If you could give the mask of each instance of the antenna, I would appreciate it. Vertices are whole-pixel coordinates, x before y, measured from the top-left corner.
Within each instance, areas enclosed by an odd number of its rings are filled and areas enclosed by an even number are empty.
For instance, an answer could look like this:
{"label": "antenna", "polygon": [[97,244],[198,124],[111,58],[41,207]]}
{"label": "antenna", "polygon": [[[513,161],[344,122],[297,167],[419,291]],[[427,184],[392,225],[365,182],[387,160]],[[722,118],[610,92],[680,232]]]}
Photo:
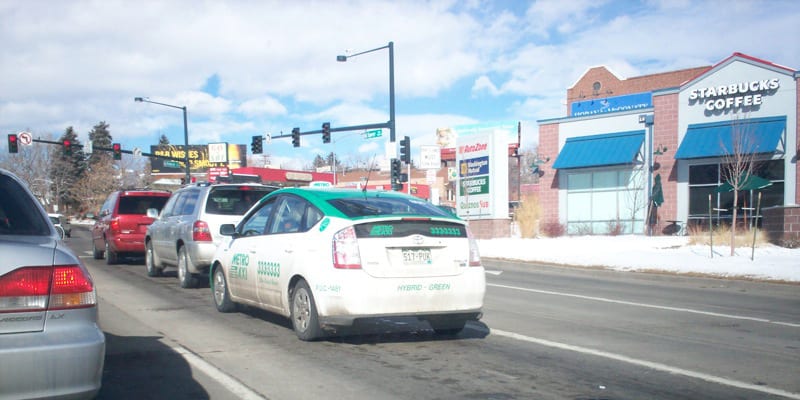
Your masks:
{"label": "antenna", "polygon": [[369,180],[372,171],[376,164],[375,163],[375,159],[376,155],[374,153],[368,167],[368,172],[367,177],[362,190],[363,193],[366,193]]}

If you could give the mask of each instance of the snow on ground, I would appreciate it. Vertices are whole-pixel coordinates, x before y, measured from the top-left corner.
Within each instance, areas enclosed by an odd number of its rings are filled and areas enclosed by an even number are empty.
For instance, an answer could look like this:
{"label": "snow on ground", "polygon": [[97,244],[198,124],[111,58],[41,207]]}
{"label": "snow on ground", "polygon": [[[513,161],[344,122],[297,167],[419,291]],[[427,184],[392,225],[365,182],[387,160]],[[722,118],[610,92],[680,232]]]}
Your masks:
{"label": "snow on ground", "polygon": [[722,277],[733,277],[800,282],[800,249],[789,249],[767,244],[758,245],[751,261],[751,247],[737,247],[734,256],[730,256],[730,245],[713,246],[713,258],[709,245],[688,245],[688,237],[666,236],[651,237],[634,235],[617,236],[584,236],[528,239],[506,238],[478,240],[481,257],[528,261],[565,265],[602,267],[623,271],[637,271],[654,270],[678,273],[697,273]]}

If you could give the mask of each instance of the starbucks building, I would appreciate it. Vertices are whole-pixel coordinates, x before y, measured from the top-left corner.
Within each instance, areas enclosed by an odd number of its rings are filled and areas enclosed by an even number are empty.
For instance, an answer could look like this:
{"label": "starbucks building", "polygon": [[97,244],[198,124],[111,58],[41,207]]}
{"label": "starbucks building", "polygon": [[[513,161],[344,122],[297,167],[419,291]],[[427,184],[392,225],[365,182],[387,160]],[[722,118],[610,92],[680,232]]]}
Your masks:
{"label": "starbucks building", "polygon": [[734,214],[734,195],[738,198],[735,215],[738,221],[747,223],[764,218],[764,223],[779,224],[771,227],[796,235],[800,230],[800,185],[798,181],[798,70],[740,53],[735,53],[715,65],[623,79],[602,66],[591,68],[567,91],[567,117],[539,120],[539,158],[550,161],[539,166],[543,223],[562,225],[569,234],[647,233],[671,234],[696,225],[730,224]]}

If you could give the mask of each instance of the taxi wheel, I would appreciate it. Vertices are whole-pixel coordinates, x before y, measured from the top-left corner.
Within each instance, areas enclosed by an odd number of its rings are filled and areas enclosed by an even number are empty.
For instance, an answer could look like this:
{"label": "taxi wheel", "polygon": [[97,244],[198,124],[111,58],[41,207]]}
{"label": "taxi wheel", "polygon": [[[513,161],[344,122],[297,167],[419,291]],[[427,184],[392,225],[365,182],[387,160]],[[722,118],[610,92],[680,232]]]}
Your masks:
{"label": "taxi wheel", "polygon": [[117,253],[111,250],[108,242],[106,240],[105,245],[105,254],[106,260],[108,265],[112,265],[117,263],[118,261],[118,257]]}
{"label": "taxi wheel", "polygon": [[236,303],[233,302],[230,297],[230,293],[228,289],[227,282],[222,267],[218,267],[214,269],[212,287],[213,300],[218,311],[226,313],[236,311]]}
{"label": "taxi wheel", "polygon": [[313,295],[308,285],[304,280],[300,280],[295,286],[292,292],[291,311],[291,319],[293,328],[298,338],[304,341],[312,341],[324,336],[319,325],[317,310],[314,302]]}
{"label": "taxi wheel", "polygon": [[178,251],[178,276],[181,288],[193,288],[198,286],[198,279],[195,274],[191,273],[188,268],[189,258],[185,246],[181,246]]}
{"label": "taxi wheel", "polygon": [[156,277],[161,276],[163,272],[163,268],[155,265],[155,261],[152,246],[152,244],[149,240],[146,244],[146,256],[145,261],[147,272],[148,277]]}

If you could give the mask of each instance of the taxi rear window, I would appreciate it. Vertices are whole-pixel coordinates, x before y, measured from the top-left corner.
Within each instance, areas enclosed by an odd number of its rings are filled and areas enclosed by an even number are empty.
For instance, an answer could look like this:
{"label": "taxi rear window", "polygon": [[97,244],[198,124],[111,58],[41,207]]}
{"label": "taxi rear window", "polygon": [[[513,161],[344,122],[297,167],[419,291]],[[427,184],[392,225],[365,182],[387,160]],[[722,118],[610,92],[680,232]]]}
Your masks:
{"label": "taxi rear window", "polygon": [[359,224],[354,227],[358,238],[400,237],[405,237],[411,235],[417,234],[430,237],[457,237],[462,238],[467,237],[466,227],[462,224],[443,221],[417,220],[399,220],[397,221],[385,221]]}
{"label": "taxi rear window", "polygon": [[329,200],[329,203],[347,216],[351,218],[370,216],[388,216],[409,215],[439,217],[451,217],[453,216],[423,200],[419,200],[403,198],[375,197],[366,197],[362,198],[344,198]]}

